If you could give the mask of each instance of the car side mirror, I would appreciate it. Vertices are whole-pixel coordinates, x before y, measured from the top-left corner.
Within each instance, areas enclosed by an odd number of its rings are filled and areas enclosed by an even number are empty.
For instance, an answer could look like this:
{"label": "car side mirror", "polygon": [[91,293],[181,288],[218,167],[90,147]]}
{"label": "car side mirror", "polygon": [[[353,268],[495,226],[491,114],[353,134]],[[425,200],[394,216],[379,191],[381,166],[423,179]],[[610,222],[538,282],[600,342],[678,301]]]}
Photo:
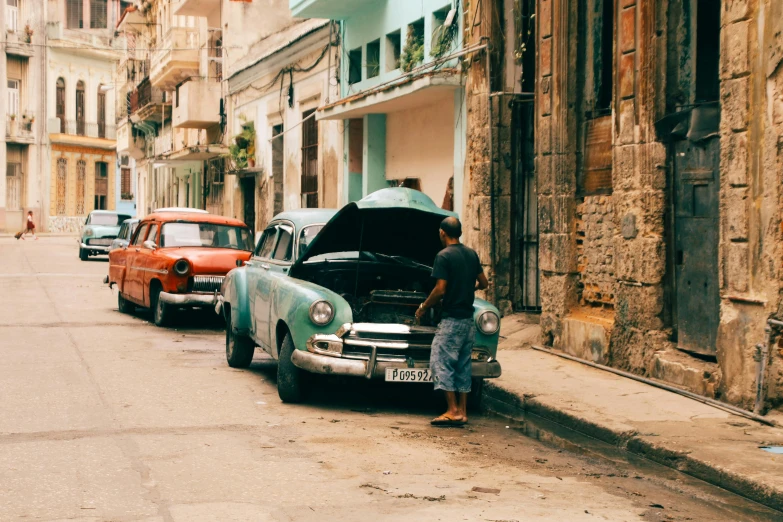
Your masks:
{"label": "car side mirror", "polygon": [[151,240],[147,240],[143,242],[143,247],[152,250],[156,250],[157,247],[156,246],[155,242]]}

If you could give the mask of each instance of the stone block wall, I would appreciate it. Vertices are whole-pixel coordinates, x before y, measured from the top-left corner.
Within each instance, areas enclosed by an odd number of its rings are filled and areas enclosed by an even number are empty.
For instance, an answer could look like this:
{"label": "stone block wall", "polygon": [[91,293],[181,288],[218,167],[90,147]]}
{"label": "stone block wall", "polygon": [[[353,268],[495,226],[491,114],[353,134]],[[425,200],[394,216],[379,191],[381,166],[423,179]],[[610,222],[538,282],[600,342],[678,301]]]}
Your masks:
{"label": "stone block wall", "polygon": [[577,269],[579,273],[579,283],[581,291],[580,303],[584,305],[604,305],[613,306],[615,290],[614,263],[614,241],[615,229],[611,196],[588,196],[576,208],[576,235]]}

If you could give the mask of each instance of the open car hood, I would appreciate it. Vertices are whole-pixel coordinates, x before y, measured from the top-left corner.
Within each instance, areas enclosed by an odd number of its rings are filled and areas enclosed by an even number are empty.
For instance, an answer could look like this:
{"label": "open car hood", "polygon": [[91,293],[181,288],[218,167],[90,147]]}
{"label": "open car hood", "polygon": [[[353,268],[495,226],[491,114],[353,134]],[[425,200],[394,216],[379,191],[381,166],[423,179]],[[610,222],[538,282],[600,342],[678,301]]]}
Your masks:
{"label": "open car hood", "polygon": [[439,225],[445,217],[457,217],[456,213],[439,208],[429,197],[418,191],[406,188],[390,188],[377,191],[356,202],[348,203],[328,222],[315,238],[303,256],[299,258],[295,266],[299,265],[316,256],[331,253],[365,251],[394,256],[404,256],[431,267],[435,257],[442,247],[439,237]]}

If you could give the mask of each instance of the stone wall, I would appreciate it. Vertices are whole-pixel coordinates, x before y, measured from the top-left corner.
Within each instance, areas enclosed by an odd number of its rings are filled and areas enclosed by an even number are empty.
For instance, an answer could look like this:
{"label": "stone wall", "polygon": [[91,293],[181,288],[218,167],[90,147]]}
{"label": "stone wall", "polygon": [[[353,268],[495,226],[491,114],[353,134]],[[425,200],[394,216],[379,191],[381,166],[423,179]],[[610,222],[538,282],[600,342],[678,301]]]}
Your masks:
{"label": "stone wall", "polygon": [[614,248],[613,244],[615,229],[611,196],[587,196],[576,208],[576,229],[577,267],[581,292],[580,299],[580,304],[601,305],[613,306],[615,289],[614,266]]}
{"label": "stone wall", "polygon": [[54,233],[70,233],[79,234],[86,218],[77,216],[49,216],[47,219],[47,232]]}

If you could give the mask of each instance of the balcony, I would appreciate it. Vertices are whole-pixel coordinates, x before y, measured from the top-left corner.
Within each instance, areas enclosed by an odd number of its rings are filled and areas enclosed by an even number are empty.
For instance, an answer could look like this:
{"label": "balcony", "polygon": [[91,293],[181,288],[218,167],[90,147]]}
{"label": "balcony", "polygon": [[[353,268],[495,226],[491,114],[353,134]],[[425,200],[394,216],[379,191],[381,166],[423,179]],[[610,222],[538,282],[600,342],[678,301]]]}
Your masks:
{"label": "balcony", "polygon": [[204,129],[220,123],[220,110],[221,88],[220,84],[213,80],[199,79],[184,83],[178,88],[177,103],[173,110],[173,126],[181,128],[193,128]]}
{"label": "balcony", "polygon": [[125,122],[117,128],[117,151],[128,155],[137,160],[143,159],[145,155],[146,145],[143,135],[133,130],[133,124],[129,122]]}
{"label": "balcony", "polygon": [[7,31],[6,50],[7,54],[25,58],[33,57],[35,48],[30,41],[30,38],[22,31]]}
{"label": "balcony", "polygon": [[34,118],[30,115],[24,115],[21,119],[17,117],[15,118],[7,117],[6,128],[6,141],[11,143],[24,144],[33,144],[35,140],[33,130]]}
{"label": "balcony", "polygon": [[129,101],[130,120],[135,123],[151,121],[160,124],[171,117],[171,104],[165,100],[164,91],[161,89],[153,86],[149,79],[145,78],[134,91],[130,92]]}
{"label": "balcony", "polygon": [[227,147],[216,143],[209,143],[210,137],[206,130],[198,129],[172,128],[168,127],[155,138],[154,147],[154,156],[157,161],[165,163],[178,163],[188,161],[203,161],[229,153]]}
{"label": "balcony", "polygon": [[172,10],[175,15],[185,16],[208,17],[220,9],[220,0],[175,0]]}
{"label": "balcony", "polygon": [[179,84],[191,77],[199,75],[199,33],[197,29],[180,27],[175,27],[170,29],[159,44],[159,48],[152,53],[150,80],[154,86],[171,92]]}
{"label": "balcony", "polygon": [[109,124],[102,122],[87,122],[83,120],[62,120],[59,118],[52,118],[48,120],[47,129],[52,142],[111,149],[115,149],[116,129],[115,125]]}
{"label": "balcony", "polygon": [[349,18],[350,16],[365,7],[374,3],[381,7],[386,1],[376,0],[290,0],[289,5],[294,17],[303,18],[322,18],[336,20],[341,20]]}

